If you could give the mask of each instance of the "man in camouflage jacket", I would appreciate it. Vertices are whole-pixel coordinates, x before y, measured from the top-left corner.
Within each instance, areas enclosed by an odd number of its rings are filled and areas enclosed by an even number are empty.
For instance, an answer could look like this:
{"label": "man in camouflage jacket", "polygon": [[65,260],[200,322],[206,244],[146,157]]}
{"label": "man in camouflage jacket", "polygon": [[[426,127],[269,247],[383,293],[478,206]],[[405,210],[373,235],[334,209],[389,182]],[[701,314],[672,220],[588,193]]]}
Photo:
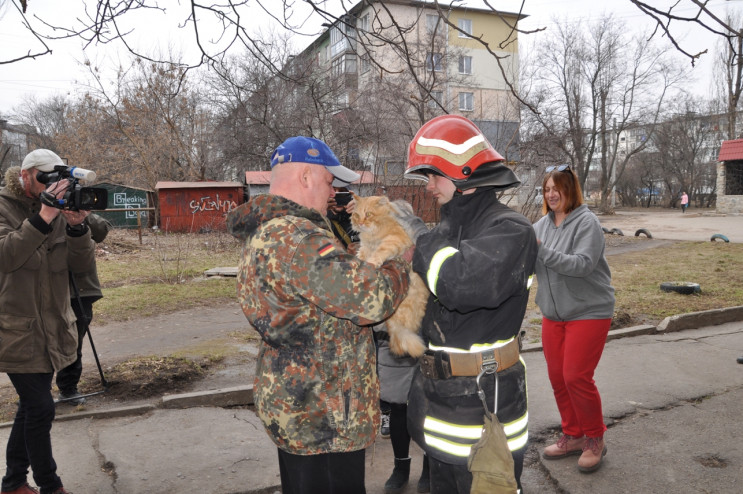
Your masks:
{"label": "man in camouflage jacket", "polygon": [[257,411],[269,435],[278,447],[283,493],[364,493],[364,449],[374,441],[379,425],[379,388],[375,367],[375,349],[369,325],[390,317],[407,292],[409,260],[393,259],[376,268],[347,253],[333,234],[325,212],[328,199],[334,195],[333,179],[351,182],[358,179],[358,175],[342,166],[325,143],[316,139],[295,136],[284,142],[273,154],[269,195],[259,195],[230,213],[227,218],[228,228],[233,235],[245,241],[239,265],[238,297],[245,315],[263,339],[256,369],[254,396]]}

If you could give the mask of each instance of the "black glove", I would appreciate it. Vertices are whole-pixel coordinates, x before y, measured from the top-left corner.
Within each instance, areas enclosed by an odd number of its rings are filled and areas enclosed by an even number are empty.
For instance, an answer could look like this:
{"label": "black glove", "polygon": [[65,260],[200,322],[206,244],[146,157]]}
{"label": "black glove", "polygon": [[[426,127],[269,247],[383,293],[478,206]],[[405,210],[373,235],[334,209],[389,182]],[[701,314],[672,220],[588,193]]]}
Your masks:
{"label": "black glove", "polygon": [[428,229],[423,220],[414,214],[412,206],[407,201],[401,200],[396,200],[391,202],[392,208],[398,220],[413,241],[416,242],[417,238],[421,235],[428,232]]}

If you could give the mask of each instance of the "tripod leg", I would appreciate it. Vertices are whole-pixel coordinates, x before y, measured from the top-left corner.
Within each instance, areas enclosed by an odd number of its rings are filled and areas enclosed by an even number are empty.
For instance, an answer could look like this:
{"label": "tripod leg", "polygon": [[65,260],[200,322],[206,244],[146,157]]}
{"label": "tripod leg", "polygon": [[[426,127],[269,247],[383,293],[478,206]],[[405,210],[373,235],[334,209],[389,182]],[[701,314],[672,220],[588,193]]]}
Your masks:
{"label": "tripod leg", "polygon": [[97,366],[100,376],[102,386],[105,392],[108,388],[108,384],[105,378],[99,359],[92,337],[89,327],[86,331]]}

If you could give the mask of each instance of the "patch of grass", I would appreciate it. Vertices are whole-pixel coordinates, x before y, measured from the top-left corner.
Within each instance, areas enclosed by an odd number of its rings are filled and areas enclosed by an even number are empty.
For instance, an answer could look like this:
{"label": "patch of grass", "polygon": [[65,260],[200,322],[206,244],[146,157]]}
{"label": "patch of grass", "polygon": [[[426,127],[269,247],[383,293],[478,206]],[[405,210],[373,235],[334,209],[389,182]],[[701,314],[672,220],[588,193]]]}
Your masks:
{"label": "patch of grass", "polygon": [[[656,322],[673,315],[740,305],[743,300],[743,244],[704,242],[680,242],[669,246],[611,256],[609,260],[617,301],[615,312],[627,312],[632,315],[645,314]],[[661,282],[687,281],[701,284],[701,293],[697,295],[683,295],[671,292],[663,292],[658,288]]]}
{"label": "patch of grass", "polygon": [[150,234],[143,236],[142,244],[138,243],[136,232],[124,230],[113,230],[101,246],[97,255],[98,272],[104,297],[95,304],[94,308],[96,324],[101,324],[185,309],[235,301],[235,278],[203,277],[204,271],[216,267],[237,265],[239,253],[237,242],[225,234]]}
{"label": "patch of grass", "polygon": [[211,278],[201,281],[189,281],[176,285],[146,282],[130,284],[113,288],[103,288],[104,297],[94,304],[95,319],[97,324],[104,324],[108,322],[128,320],[132,318],[148,316],[186,309],[230,302],[236,299],[235,278]]}

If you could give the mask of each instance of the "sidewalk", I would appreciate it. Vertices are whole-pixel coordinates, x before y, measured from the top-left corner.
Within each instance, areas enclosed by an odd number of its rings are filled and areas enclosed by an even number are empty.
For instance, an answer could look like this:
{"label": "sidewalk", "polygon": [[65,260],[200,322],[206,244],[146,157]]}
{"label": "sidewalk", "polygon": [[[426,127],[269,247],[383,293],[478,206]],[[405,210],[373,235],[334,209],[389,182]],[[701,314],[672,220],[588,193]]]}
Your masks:
{"label": "sidewalk", "polygon": [[[542,463],[537,454],[546,441],[551,441],[559,427],[559,417],[546,374],[544,359],[537,347],[523,354],[528,367],[530,451],[523,479],[525,493],[701,492],[738,493],[743,479],[743,451],[738,440],[743,400],[743,365],[736,364],[736,357],[743,355],[743,321],[662,334],[654,333],[609,341],[596,374],[609,429],[605,435],[609,449],[602,469],[590,476],[578,473],[574,458]],[[246,403],[250,395],[247,385],[209,390],[209,383],[203,383],[202,389],[193,393],[134,403],[115,409],[76,413],[70,405],[61,405],[52,432],[55,455],[65,487],[77,494],[200,493],[223,494],[280,492],[276,449],[253,412],[247,406],[222,407],[226,403]],[[389,440],[379,439],[367,453],[367,493],[381,493],[392,468],[393,457]],[[203,318],[219,334],[240,323],[239,314],[217,309]],[[414,493],[421,463],[420,449],[412,445],[411,481],[405,493]],[[112,335],[95,340],[100,352],[127,346]],[[141,338],[166,319],[151,318],[138,324]],[[5,445],[10,428],[0,428],[0,442]],[[197,334],[197,322],[187,316],[189,331]],[[179,316],[169,315],[170,325]],[[230,378],[245,381],[246,375]]]}

